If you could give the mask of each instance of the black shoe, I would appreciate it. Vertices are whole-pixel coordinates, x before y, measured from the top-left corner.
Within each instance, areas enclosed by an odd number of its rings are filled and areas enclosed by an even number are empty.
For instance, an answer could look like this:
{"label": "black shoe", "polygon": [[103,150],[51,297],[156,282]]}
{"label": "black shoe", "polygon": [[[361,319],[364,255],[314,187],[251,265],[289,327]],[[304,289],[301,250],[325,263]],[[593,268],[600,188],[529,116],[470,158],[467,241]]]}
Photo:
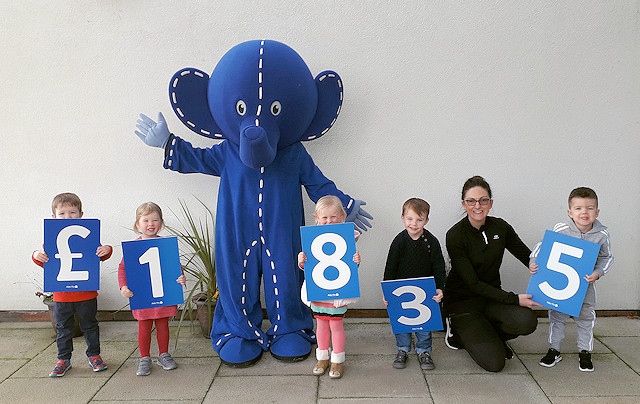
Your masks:
{"label": "black shoe", "polygon": [[541,359],[539,363],[541,366],[548,367],[553,367],[554,365],[562,360],[562,356],[561,356],[560,352],[552,348],[550,348],[545,356]]}
{"label": "black shoe", "polygon": [[418,355],[418,356],[420,364],[422,370],[431,370],[435,369],[435,365],[433,361],[429,352],[424,352]]}
{"label": "black shoe", "polygon": [[453,335],[450,323],[450,318],[446,316],[445,324],[446,322],[445,329],[445,343],[447,347],[451,349],[456,350],[463,348],[463,347],[455,336]]}
{"label": "black shoe", "polygon": [[591,358],[591,353],[585,350],[582,350],[579,354],[579,370],[581,371],[590,372],[594,370]]}
{"label": "black shoe", "polygon": [[503,344],[505,352],[505,359],[509,360],[513,358],[513,352],[506,342],[503,342]]}
{"label": "black shoe", "polygon": [[397,369],[402,369],[406,367],[406,363],[408,358],[407,352],[400,350],[398,350],[397,354],[393,363],[393,367]]}

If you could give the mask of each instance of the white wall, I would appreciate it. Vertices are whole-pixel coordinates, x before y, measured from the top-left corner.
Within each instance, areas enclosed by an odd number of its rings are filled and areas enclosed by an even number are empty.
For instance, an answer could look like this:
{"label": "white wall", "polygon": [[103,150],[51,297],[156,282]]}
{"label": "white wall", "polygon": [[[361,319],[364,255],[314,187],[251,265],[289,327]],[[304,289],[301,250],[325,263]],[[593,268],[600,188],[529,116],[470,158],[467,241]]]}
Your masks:
{"label": "white wall", "polygon": [[[50,216],[50,199],[59,192],[74,191],[83,199],[85,216],[102,219],[102,242],[116,246],[114,256],[104,264],[99,306],[103,310],[117,309],[127,303],[118,293],[116,270],[121,256],[120,241],[131,239],[135,207],[150,199],[166,208],[178,209],[178,197],[193,201],[193,194],[215,207],[218,179],[201,175],[182,175],[162,169],[162,150],[147,147],[133,135],[138,113],[165,112],[171,131],[203,147],[212,142],[189,131],[172,114],[167,95],[168,81],[175,71],[190,65],[210,72],[227,49],[244,40],[267,38],[285,42],[300,53],[314,74],[329,68],[341,74],[345,88],[345,103],[336,125],[324,138],[305,144],[319,167],[345,192],[365,201],[376,225],[358,241],[362,256],[361,285],[364,295],[357,308],[381,308],[379,285],[389,243],[401,229],[400,208],[407,197],[423,197],[433,205],[429,228],[443,243],[446,230],[463,216],[459,191],[468,176],[483,174],[493,187],[495,203],[492,214],[507,219],[530,247],[540,239],[545,229],[565,217],[567,195],[574,186],[591,186],[600,194],[601,221],[610,228],[616,263],[608,276],[598,283],[599,309],[639,309],[640,254],[638,246],[640,178],[640,1],[478,1],[474,2],[408,1],[129,1],[0,1],[0,35],[2,107],[0,111],[1,148],[5,161],[0,172],[4,197],[0,199],[0,310],[43,309],[33,294],[42,272],[30,261],[30,253],[42,244],[42,218]],[[521,292],[526,288],[528,271],[509,257],[503,267],[505,288]]]}

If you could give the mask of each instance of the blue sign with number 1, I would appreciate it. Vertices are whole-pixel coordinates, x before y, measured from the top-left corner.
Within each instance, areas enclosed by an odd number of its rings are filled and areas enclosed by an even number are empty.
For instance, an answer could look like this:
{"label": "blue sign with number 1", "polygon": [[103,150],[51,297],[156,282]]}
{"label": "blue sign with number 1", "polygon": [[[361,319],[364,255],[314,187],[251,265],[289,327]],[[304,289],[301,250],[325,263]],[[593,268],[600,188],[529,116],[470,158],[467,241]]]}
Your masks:
{"label": "blue sign with number 1", "polygon": [[155,238],[122,242],[123,254],[128,287],[135,294],[130,300],[130,309],[139,309],[180,304],[184,303],[184,299],[182,286],[175,281],[181,274],[177,237],[159,237]]}
{"label": "blue sign with number 1", "polygon": [[437,292],[434,277],[423,277],[415,278],[385,281],[381,282],[384,297],[388,304],[387,309],[393,333],[398,334],[439,330],[443,329],[440,304],[432,299]]}
{"label": "blue sign with number 1", "polygon": [[307,261],[304,268],[307,290],[307,297],[309,301],[324,301],[337,299],[356,298],[360,297],[358,273],[358,265],[352,260],[356,250],[355,246],[354,227],[353,223],[343,223],[341,224],[333,224],[301,227],[302,250],[307,255]]}
{"label": "blue sign with number 1", "polygon": [[531,276],[527,292],[532,295],[532,300],[548,308],[574,316],[579,315],[585,296],[588,284],[584,277],[592,273],[600,248],[599,244],[547,230],[543,238],[538,256],[536,260],[539,270]]}

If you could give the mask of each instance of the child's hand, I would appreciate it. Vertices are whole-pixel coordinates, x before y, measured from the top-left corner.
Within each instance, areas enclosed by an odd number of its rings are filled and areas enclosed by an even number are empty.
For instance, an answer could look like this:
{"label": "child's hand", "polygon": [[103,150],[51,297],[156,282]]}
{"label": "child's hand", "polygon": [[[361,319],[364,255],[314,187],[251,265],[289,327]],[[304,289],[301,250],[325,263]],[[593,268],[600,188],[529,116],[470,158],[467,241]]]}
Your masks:
{"label": "child's hand", "polygon": [[356,251],[356,252],[353,257],[353,261],[358,265],[360,265],[361,259],[359,252],[360,251]]}
{"label": "child's hand", "polygon": [[382,300],[385,306],[388,306],[388,300],[387,302],[383,296],[382,299]]}
{"label": "child's hand", "polygon": [[181,276],[176,279],[176,282],[182,284],[180,285],[186,286],[186,277],[183,273]]}
{"label": "child's hand", "polygon": [[588,281],[589,283],[593,283],[599,279],[599,275],[596,271],[592,271],[594,272],[590,275],[585,276],[584,279]]}
{"label": "child's hand", "polygon": [[133,292],[125,285],[120,289],[121,293],[122,296],[126,298],[130,298],[134,296]]}
{"label": "child's hand", "polygon": [[535,274],[538,270],[539,268],[536,263],[531,263],[529,266],[529,270],[531,275]]}
{"label": "child's hand", "polygon": [[436,289],[436,295],[433,296],[433,300],[439,303],[442,300],[443,296],[443,291],[440,289]]}
{"label": "child's hand", "polygon": [[96,255],[99,257],[102,257],[109,254],[111,251],[111,247],[109,246],[104,246],[102,245],[98,247],[96,251]]}
{"label": "child's hand", "polygon": [[300,252],[298,255],[298,266],[300,269],[304,269],[304,264],[307,260],[306,254],[304,252]]}
{"label": "child's hand", "polygon": [[32,257],[36,260],[43,263],[48,262],[49,259],[48,256],[45,251],[41,250],[37,250],[33,252]]}

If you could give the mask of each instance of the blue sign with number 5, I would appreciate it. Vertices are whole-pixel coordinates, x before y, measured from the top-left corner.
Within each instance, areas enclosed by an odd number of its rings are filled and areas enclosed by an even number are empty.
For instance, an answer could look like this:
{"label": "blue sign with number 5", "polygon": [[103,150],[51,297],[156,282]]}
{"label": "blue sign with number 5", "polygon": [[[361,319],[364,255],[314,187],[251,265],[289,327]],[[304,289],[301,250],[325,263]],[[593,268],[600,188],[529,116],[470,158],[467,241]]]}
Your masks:
{"label": "blue sign with number 5", "polygon": [[100,221],[96,219],[44,219],[44,249],[50,260],[44,264],[44,292],[62,292],[95,291],[99,290],[100,282],[100,258],[96,255],[96,251],[100,244]]}
{"label": "blue sign with number 5", "polygon": [[395,334],[442,330],[443,326],[439,302],[432,300],[436,293],[435,281],[433,277],[416,278],[385,281],[381,282],[384,297],[388,304],[387,309],[393,333]]}
{"label": "blue sign with number 5", "polygon": [[548,308],[573,316],[578,316],[587,291],[588,283],[583,277],[592,273],[600,248],[599,244],[547,230],[544,235],[536,262],[539,269],[530,279],[527,293],[532,295],[532,300]]}
{"label": "blue sign with number 5", "polygon": [[184,299],[182,285],[175,281],[182,274],[179,256],[177,237],[159,237],[155,238],[122,242],[123,256],[128,287],[135,294],[130,299],[130,309],[139,309],[175,305],[184,303]]}
{"label": "blue sign with number 5", "polygon": [[352,260],[356,251],[353,222],[338,224],[307,226],[301,227],[302,251],[306,254],[307,258],[304,269],[307,288],[307,297],[309,301],[324,301],[337,299],[356,298],[360,297],[358,273],[358,265]]}

